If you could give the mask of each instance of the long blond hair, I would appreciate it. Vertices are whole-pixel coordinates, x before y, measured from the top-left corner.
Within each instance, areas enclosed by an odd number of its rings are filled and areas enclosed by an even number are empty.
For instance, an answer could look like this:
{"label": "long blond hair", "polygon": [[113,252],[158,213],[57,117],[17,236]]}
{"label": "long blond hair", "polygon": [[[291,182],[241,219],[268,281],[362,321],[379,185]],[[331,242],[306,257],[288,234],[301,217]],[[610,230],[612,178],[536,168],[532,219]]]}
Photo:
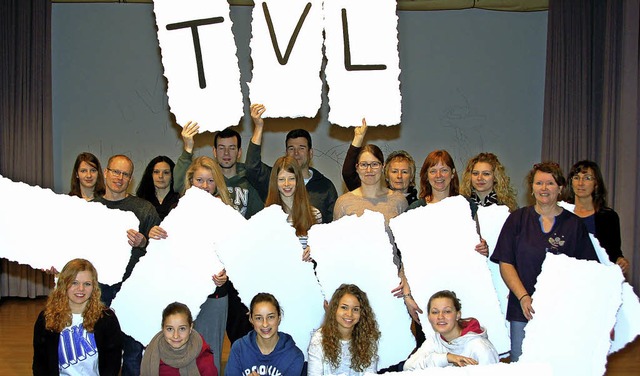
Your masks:
{"label": "long blond hair", "polygon": [[216,187],[216,191],[214,194],[222,200],[227,205],[233,206],[233,203],[229,195],[228,189],[225,182],[223,174],[218,163],[211,158],[206,156],[202,156],[195,158],[187,170],[185,177],[184,190],[185,191],[191,187],[194,173],[200,168],[208,169],[212,174]]}
{"label": "long blond hair", "polygon": [[[265,207],[275,204],[280,205],[285,213],[290,214],[293,226],[296,230],[296,236],[302,236],[307,235],[309,228],[316,223],[315,217],[309,200],[307,191],[301,169],[298,163],[293,157],[288,156],[284,156],[277,159],[272,169],[270,177],[268,195],[265,203]],[[278,187],[278,174],[283,170],[295,175],[296,183],[292,208],[287,208],[281,197]]]}
{"label": "long blond hair", "polygon": [[46,329],[56,332],[60,332],[65,328],[72,324],[72,315],[67,292],[79,272],[86,271],[91,272],[93,289],[82,315],[84,328],[89,332],[93,332],[96,323],[103,313],[106,306],[100,301],[101,291],[98,282],[98,277],[97,272],[93,265],[87,260],[78,258],[70,261],[65,265],[60,273],[56,286],[49,296],[44,311]]}
{"label": "long blond hair", "polygon": [[516,192],[512,185],[504,167],[495,154],[487,152],[483,152],[470,159],[463,174],[460,190],[460,194],[466,197],[470,197],[473,190],[471,179],[474,166],[480,162],[491,164],[494,177],[493,191],[494,189],[499,203],[507,206],[510,212],[515,211],[518,207],[516,199]]}

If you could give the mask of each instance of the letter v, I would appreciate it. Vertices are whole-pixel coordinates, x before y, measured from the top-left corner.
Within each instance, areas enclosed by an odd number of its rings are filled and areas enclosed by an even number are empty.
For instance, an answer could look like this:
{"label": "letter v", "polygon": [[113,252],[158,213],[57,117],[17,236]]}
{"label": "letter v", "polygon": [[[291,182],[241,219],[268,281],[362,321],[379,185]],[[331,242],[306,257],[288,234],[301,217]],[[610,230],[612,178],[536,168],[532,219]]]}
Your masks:
{"label": "letter v", "polygon": [[312,5],[310,2],[306,5],[304,10],[301,15],[294,31],[289,41],[284,57],[283,57],[279,48],[278,43],[270,14],[268,8],[267,3],[263,1],[262,5],[270,36],[278,62],[282,65],[286,65],[290,56],[292,50],[298,35],[306,17],[308,14]]}

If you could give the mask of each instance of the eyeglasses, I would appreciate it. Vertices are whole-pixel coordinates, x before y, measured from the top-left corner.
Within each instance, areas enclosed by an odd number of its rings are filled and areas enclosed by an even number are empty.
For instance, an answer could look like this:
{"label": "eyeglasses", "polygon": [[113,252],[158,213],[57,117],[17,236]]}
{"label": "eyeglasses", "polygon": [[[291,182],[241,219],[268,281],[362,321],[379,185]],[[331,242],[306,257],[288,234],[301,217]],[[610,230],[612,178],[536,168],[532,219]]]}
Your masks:
{"label": "eyeglasses", "polygon": [[583,181],[590,182],[595,180],[595,178],[591,175],[585,175],[581,176],[579,175],[575,175],[572,177],[572,181],[578,182]]}
{"label": "eyeglasses", "polygon": [[378,161],[374,161],[372,162],[360,162],[356,164],[357,168],[362,169],[360,170],[365,170],[370,167],[372,170],[376,170],[382,167],[382,163]]}
{"label": "eyeglasses", "polygon": [[131,174],[120,170],[107,168],[107,169],[113,176],[118,177],[122,176],[125,179],[129,179],[131,178]]}

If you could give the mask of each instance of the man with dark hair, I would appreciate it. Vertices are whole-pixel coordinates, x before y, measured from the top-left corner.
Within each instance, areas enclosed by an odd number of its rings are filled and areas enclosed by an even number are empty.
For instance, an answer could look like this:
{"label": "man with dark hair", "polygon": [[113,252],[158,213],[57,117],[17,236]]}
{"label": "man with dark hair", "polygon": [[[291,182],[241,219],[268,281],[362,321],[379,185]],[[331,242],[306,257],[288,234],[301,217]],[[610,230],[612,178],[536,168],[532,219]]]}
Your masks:
{"label": "man with dark hair", "polygon": [[[248,219],[264,207],[258,193],[246,177],[246,169],[243,163],[238,162],[242,154],[240,134],[231,128],[227,128],[215,134],[214,139],[213,155],[220,166],[223,173],[228,190],[234,206],[244,217]],[[184,188],[184,181],[187,170],[193,159],[194,137],[198,132],[199,126],[195,123],[190,122],[182,129],[182,136],[184,144],[184,148],[174,170],[174,190],[181,193]]]}
{"label": "man with dark hair", "polygon": [[[108,307],[123,283],[130,276],[135,265],[141,257],[145,255],[148,242],[148,234],[152,227],[160,224],[161,220],[156,210],[152,204],[145,200],[129,194],[127,192],[132,176],[134,168],[132,161],[126,155],[114,155],[108,161],[107,166],[104,170],[105,184],[105,194],[93,200],[99,202],[111,209],[116,209],[133,212],[140,223],[138,230],[132,229],[127,230],[127,236],[132,247],[131,254],[122,282],[112,286],[100,284],[102,295],[101,299]],[[123,357],[122,376],[139,375],[143,349],[143,345],[127,335],[123,333]]]}
{"label": "man with dark hair", "polygon": [[[321,212],[323,223],[330,223],[333,219],[333,209],[338,196],[335,187],[332,182],[317,170],[309,166],[313,156],[312,141],[309,132],[303,129],[295,129],[288,133],[285,140],[286,154],[296,159],[301,168],[311,204]],[[271,167],[263,163],[261,159],[261,147],[264,123],[262,116],[266,108],[261,104],[251,104],[251,115],[254,125],[254,132],[249,145],[246,159],[247,177],[260,194],[264,201],[268,192]]]}

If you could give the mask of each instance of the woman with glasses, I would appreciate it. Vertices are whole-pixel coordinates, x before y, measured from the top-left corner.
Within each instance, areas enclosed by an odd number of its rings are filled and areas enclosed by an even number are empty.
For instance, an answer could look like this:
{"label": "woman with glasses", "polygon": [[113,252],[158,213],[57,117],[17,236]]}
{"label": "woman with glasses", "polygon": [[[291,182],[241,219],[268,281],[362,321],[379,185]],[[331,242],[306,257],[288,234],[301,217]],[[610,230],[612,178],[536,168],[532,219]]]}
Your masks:
{"label": "woman with glasses", "polygon": [[[360,151],[357,158],[356,169],[361,182],[360,187],[338,197],[334,209],[334,221],[344,216],[355,214],[359,216],[363,214],[365,209],[378,212],[384,215],[386,229],[393,245],[394,243],[390,230],[388,226],[389,220],[404,212],[408,206],[407,201],[402,193],[389,189],[384,183],[384,179],[382,179],[384,155],[378,146],[371,144],[367,144]],[[396,250],[394,250],[394,264],[399,265],[400,261]]]}
{"label": "woman with glasses", "polygon": [[[416,168],[415,161],[409,153],[403,150],[397,150],[389,154],[384,163],[384,177],[388,188],[403,193],[409,205],[417,200],[417,193],[415,179]],[[350,190],[354,190],[360,186],[360,179],[357,170],[357,158],[361,150],[367,128],[366,120],[363,117],[361,126],[354,128],[354,137],[345,157],[342,170],[342,174],[346,187]]]}
{"label": "woman with glasses", "polygon": [[381,212],[384,216],[387,225],[389,220],[405,211],[408,205],[403,193],[389,189],[384,183],[382,176],[384,168],[384,157],[382,152],[378,146],[371,144],[367,144],[362,148],[358,154],[355,166],[361,183],[359,187],[339,197],[334,208],[334,220],[341,218],[342,216],[354,214],[361,215],[365,209]]}
{"label": "woman with glasses", "polygon": [[298,162],[292,156],[284,156],[277,159],[273,166],[270,176],[268,195],[264,206],[279,205],[286,214],[288,214],[287,220],[294,228],[302,246],[303,252],[302,257],[303,261],[312,261],[310,254],[310,249],[307,244],[308,237],[307,234],[311,226],[315,224],[322,223],[322,216],[321,212],[310,204],[301,169]]}
{"label": "woman with glasses", "polygon": [[628,269],[629,264],[622,254],[619,216],[614,210],[607,206],[607,192],[600,168],[594,161],[584,160],[574,164],[570,171],[568,179],[569,188],[567,192],[567,201],[576,205],[573,213],[582,218],[589,232],[597,238],[600,244],[606,251],[611,262],[616,263],[625,274]]}
{"label": "woman with glasses", "polygon": [[522,353],[522,342],[524,338],[524,329],[528,321],[533,318],[534,311],[532,296],[535,291],[535,285],[547,253],[562,254],[579,259],[598,260],[585,226],[579,218],[558,205],[558,200],[566,183],[562,171],[556,162],[544,162],[535,165],[526,178],[529,195],[533,204],[517,210],[510,214],[502,228],[494,251],[490,259],[500,265],[500,273],[510,292],[508,300],[506,319],[510,321],[511,343],[511,362],[517,361]]}

